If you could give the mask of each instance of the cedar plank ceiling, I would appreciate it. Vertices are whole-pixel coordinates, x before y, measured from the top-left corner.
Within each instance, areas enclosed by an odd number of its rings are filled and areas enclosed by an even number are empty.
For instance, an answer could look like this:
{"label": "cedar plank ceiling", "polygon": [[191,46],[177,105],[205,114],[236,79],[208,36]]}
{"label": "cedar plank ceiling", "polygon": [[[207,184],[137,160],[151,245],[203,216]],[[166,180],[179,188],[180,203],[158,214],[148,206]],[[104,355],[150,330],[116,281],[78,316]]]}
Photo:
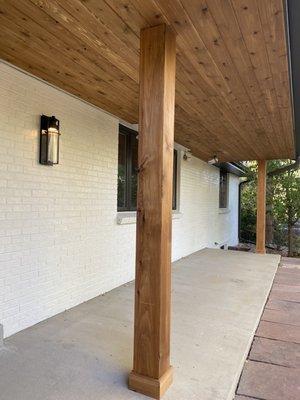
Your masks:
{"label": "cedar plank ceiling", "polygon": [[294,139],[283,0],[68,0],[0,0],[0,58],[9,62],[131,123],[138,123],[139,34],[141,28],[164,23],[171,25],[177,35],[176,108],[175,119],[175,141],[191,149],[192,153],[205,161],[216,154],[220,161],[236,161],[240,160],[290,158],[294,157]]}

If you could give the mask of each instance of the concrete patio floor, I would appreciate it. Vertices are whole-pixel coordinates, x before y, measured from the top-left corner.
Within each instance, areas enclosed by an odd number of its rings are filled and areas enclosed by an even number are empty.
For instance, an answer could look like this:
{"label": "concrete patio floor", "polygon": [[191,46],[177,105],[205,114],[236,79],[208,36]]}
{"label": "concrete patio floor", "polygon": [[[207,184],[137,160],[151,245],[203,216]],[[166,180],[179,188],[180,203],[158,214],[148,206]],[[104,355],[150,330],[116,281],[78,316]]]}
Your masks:
{"label": "concrete patio floor", "polygon": [[[228,400],[233,398],[240,374],[267,298],[279,261],[279,256],[206,249],[173,263],[172,324],[171,358],[174,369],[174,383],[165,396],[165,400]],[[127,377],[132,365],[133,327],[133,282],[87,302],[6,339],[4,347],[0,352],[0,400],[136,400],[147,398],[127,389]]]}

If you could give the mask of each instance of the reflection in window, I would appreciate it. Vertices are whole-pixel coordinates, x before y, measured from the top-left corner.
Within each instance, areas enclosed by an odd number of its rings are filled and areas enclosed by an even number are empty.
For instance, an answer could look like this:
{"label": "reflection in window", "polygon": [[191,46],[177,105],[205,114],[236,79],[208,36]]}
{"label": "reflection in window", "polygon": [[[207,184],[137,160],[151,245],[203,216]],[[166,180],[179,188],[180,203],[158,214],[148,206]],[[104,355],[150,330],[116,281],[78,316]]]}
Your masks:
{"label": "reflection in window", "polygon": [[126,150],[126,136],[120,132],[119,136],[118,155],[118,208],[124,208],[126,204]]}
{"label": "reflection in window", "polygon": [[[120,124],[119,131],[118,162],[118,211],[135,211],[137,204],[137,184],[138,178],[137,174],[138,168],[138,147],[137,132],[121,125]],[[174,150],[173,177],[173,194],[172,207],[174,211],[177,206],[177,150]]]}
{"label": "reflection in window", "polygon": [[220,170],[219,192],[219,208],[227,208],[228,206],[228,175],[226,171]]}

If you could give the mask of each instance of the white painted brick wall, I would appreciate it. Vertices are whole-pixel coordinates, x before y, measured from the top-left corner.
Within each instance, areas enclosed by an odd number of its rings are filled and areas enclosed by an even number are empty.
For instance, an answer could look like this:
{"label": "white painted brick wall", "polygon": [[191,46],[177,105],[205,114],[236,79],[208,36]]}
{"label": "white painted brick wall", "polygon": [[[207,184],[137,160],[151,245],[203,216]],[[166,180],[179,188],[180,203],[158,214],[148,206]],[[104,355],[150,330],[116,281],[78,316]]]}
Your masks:
{"label": "white painted brick wall", "polygon": [[180,199],[180,210],[182,214],[182,218],[177,220],[173,220],[173,259],[180,258],[205,247],[218,247],[214,243],[223,244],[234,245],[238,243],[238,189],[239,179],[230,173],[229,178],[229,192],[228,207],[225,211],[219,210],[219,169],[204,162],[192,156],[191,162],[181,160]]}
{"label": "white painted brick wall", "polygon": [[[118,225],[116,220],[117,214],[117,162],[118,120],[99,110],[33,78],[5,64],[0,62],[0,322],[4,327],[5,337],[122,284],[134,278],[135,225]],[[173,259],[177,259],[206,246],[214,246],[214,242],[235,244],[237,240],[237,202],[238,178],[230,177],[230,212],[219,215],[218,202],[218,170],[193,157],[190,163],[182,161],[180,193],[180,209],[182,217],[173,221]],[[38,145],[40,114],[54,115],[60,120],[61,130],[60,164],[53,167],[38,165]]]}

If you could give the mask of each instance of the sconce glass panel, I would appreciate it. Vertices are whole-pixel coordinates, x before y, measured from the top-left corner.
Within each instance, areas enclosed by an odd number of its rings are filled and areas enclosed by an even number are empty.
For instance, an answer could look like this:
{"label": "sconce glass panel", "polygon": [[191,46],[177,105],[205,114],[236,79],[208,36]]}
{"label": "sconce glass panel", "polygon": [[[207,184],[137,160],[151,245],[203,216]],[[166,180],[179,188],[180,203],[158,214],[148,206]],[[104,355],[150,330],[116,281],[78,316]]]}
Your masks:
{"label": "sconce glass panel", "polygon": [[59,163],[59,138],[60,134],[59,129],[59,120],[56,119],[55,116],[50,117],[43,115],[41,117],[40,142],[40,163],[44,165],[53,165]]}

